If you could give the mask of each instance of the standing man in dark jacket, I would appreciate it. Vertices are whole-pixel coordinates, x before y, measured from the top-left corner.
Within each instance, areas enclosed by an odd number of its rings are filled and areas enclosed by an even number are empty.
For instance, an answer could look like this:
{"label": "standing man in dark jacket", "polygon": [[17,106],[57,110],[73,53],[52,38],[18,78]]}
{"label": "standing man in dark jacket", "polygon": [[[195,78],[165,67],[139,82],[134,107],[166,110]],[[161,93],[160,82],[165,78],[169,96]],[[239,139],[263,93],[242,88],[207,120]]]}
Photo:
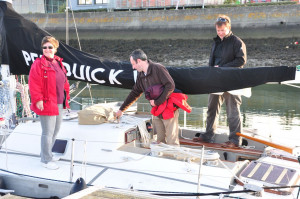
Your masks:
{"label": "standing man in dark jacket", "polygon": [[[117,112],[115,117],[119,118],[127,108],[135,102],[149,87],[157,85],[162,85],[164,88],[161,94],[155,99],[149,100],[152,107],[158,106],[164,103],[169,97],[173,92],[175,88],[175,84],[172,78],[166,68],[162,65],[148,60],[147,56],[141,49],[137,49],[131,53],[130,57],[130,61],[133,69],[138,71],[138,74],[136,82],[128,96]],[[178,119],[179,113],[178,109],[174,111],[174,117],[169,119],[163,119],[161,115],[157,116],[153,116],[153,129],[157,134],[157,141],[165,143],[171,145],[179,145],[178,130]]]}
{"label": "standing man in dark jacket", "polygon": [[[208,101],[207,121],[206,132],[201,137],[195,138],[196,141],[213,142],[213,138],[217,128],[221,106],[225,100],[226,105],[227,117],[230,133],[229,137],[229,141],[223,143],[222,147],[238,147],[241,143],[240,137],[236,135],[237,132],[241,132],[242,128],[240,110],[240,106],[242,102],[241,95],[233,95],[228,92],[224,92],[224,93],[220,95],[216,94],[210,94]],[[214,67],[233,67],[242,68],[246,63],[247,58],[246,51],[246,47],[243,41],[238,37],[234,35],[231,31],[231,21],[229,17],[225,15],[219,15],[215,23],[216,30],[217,36],[214,41],[210,55],[209,66]]]}

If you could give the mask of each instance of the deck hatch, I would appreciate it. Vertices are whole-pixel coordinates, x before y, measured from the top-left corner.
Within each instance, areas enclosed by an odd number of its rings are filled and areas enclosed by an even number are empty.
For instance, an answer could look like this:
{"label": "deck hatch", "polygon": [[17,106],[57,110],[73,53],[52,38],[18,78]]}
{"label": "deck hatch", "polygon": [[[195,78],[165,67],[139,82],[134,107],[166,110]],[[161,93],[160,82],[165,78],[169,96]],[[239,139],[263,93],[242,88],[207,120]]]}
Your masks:
{"label": "deck hatch", "polygon": [[245,168],[241,174],[241,178],[242,177],[246,179],[260,181],[268,183],[273,184],[284,186],[289,186],[287,185],[293,184],[294,179],[297,172],[293,169],[286,168],[279,166],[261,162],[253,161]]}

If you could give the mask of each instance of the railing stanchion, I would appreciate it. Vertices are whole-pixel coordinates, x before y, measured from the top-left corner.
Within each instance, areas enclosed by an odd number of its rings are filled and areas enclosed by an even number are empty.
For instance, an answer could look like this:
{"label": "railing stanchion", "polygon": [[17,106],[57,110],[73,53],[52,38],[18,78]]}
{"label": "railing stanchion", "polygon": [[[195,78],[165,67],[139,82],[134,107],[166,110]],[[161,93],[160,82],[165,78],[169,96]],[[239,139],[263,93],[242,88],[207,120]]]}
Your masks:
{"label": "railing stanchion", "polygon": [[70,177],[69,181],[72,182],[73,175],[74,163],[74,143],[75,139],[73,137],[72,139],[71,154],[70,169]]}

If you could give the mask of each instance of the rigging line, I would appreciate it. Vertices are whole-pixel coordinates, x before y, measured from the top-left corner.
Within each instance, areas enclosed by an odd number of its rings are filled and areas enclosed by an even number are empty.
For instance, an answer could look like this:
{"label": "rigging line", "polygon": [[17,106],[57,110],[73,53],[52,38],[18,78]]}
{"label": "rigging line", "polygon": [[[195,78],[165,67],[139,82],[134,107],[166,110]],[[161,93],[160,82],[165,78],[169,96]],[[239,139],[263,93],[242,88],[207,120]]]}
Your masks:
{"label": "rigging line", "polygon": [[[82,50],[81,47],[81,45],[78,32],[77,27],[76,21],[75,20],[74,13],[72,7],[72,3],[67,4],[70,5],[70,9],[72,14],[73,21],[75,28],[77,38],[79,46],[80,52]],[[70,0],[66,0],[68,1]],[[67,7],[66,9],[68,9]]]}
{"label": "rigging line", "polygon": [[87,82],[87,86],[89,90],[90,98],[91,96],[91,100],[92,106],[94,104],[93,101],[93,99],[91,91],[91,87],[92,85],[88,83]]}
{"label": "rigging line", "polygon": [[[140,174],[148,176],[156,177],[164,179],[176,181],[191,184],[196,185],[197,183],[192,182],[185,180],[175,178],[164,176],[153,174],[148,173],[134,170],[123,169],[111,167],[104,166],[96,164],[88,163],[86,164],[90,166],[102,167],[108,170],[108,169],[120,171],[137,174]],[[40,179],[56,181],[61,182],[67,182],[65,181],[57,180],[46,178],[32,176],[24,174],[22,174],[14,172],[7,170],[1,169],[0,167],[0,171],[3,171],[17,175],[31,177]],[[222,190],[226,190],[226,189],[218,187],[217,187],[210,185],[202,184],[202,186],[203,186],[216,189]],[[66,183],[70,183],[74,184],[75,183],[69,182]],[[73,161],[77,163],[79,162],[77,161]],[[94,180],[96,180],[95,178]]]}
{"label": "rigging line", "polygon": [[[130,170],[113,167],[104,166],[104,165],[111,164],[119,164],[124,163],[129,161],[127,160],[129,159],[118,162],[87,162],[86,164],[87,166],[91,166],[100,167],[108,169],[117,170],[133,173],[137,173],[147,175],[163,178],[172,179],[176,181],[180,181],[186,183],[188,183],[196,185],[197,183],[190,182],[185,180],[180,180],[176,178],[167,177],[156,174],[151,174],[146,172],[164,173],[163,174],[169,173],[172,174],[178,174],[182,175],[183,173],[185,176],[186,172],[182,173],[178,172],[170,172],[159,170]],[[35,158],[41,157],[38,155],[25,153],[19,152],[7,152],[7,154],[14,155],[19,155],[33,157],[37,157]],[[130,159],[133,161],[138,161],[143,159],[149,155],[147,153],[140,158],[138,159]],[[202,174],[202,176],[205,176],[222,178],[221,176],[217,175],[208,175]],[[60,162],[68,162],[69,164],[69,160],[67,159],[61,159]],[[80,161],[73,161],[78,165],[74,165],[77,166],[83,163]],[[205,185],[206,187],[215,188],[217,188],[209,185]],[[226,189],[217,187],[219,188],[217,189],[224,190],[228,190]],[[0,151],[0,154],[5,152]],[[189,174],[192,175],[198,175],[196,174]],[[228,177],[223,177],[226,178]]]}
{"label": "rigging line", "polygon": [[226,194],[243,193],[254,193],[258,191],[248,190],[240,190],[242,191],[237,191],[221,192],[204,193],[153,193],[153,195],[164,196],[202,196],[217,195],[217,196],[222,194]]}
{"label": "rigging line", "polygon": [[[169,180],[185,183],[195,185],[197,185],[197,183],[185,180],[184,180],[177,178],[170,177],[158,175],[135,170],[131,170],[116,168],[112,167],[108,167],[99,165],[96,165],[107,169],[108,171],[108,169],[120,171],[131,173],[138,174],[146,175],[147,176],[156,177]],[[210,185],[204,184],[202,184],[202,186],[215,189],[222,190],[228,191],[227,190],[227,189]],[[93,167],[93,164],[89,164],[87,165],[92,165]],[[92,179],[95,180],[97,179]]]}
{"label": "rigging line", "polygon": [[[80,142],[98,143],[112,143],[119,144],[117,143],[122,144],[125,142],[115,142],[109,141],[93,140],[87,140],[75,139],[75,141]],[[42,135],[37,134],[27,133],[15,131],[13,131],[14,133],[22,135],[27,135],[39,137]],[[178,150],[183,152],[186,153],[187,153],[191,155],[194,154],[193,151],[194,150],[199,150],[196,148],[194,149],[189,150],[191,151],[186,151],[189,149],[183,150],[185,149]],[[62,137],[58,137],[58,139],[71,140],[73,139]],[[174,147],[170,147],[168,148],[167,148],[161,151],[168,150],[174,150]],[[144,143],[136,143],[136,145],[142,146],[144,146]],[[5,131],[7,130],[2,130]],[[145,147],[141,147],[143,148]]]}
{"label": "rigging line", "polygon": [[78,102],[74,100],[74,98],[69,101],[72,102],[73,102],[79,105],[83,106],[83,104]]}
{"label": "rigging line", "polygon": [[[75,184],[75,182],[71,182],[67,181],[57,180],[46,178],[39,177],[35,176],[28,175],[15,172],[10,171],[3,169],[0,168],[0,171],[6,172],[12,174],[19,176],[23,176],[32,178],[45,180],[59,182],[69,184]],[[182,182],[193,184],[196,184],[188,181],[186,181],[173,178],[166,177],[162,176],[152,175],[150,176],[161,177],[172,180],[176,180]],[[171,192],[167,192],[144,190],[138,190],[136,191],[141,191],[157,193],[173,193]],[[225,189],[217,187],[211,186],[208,187],[215,188],[216,188],[220,190],[225,190]],[[111,168],[105,167],[109,169],[119,170],[123,170],[125,169],[121,169]],[[109,188],[115,189],[119,189],[121,188],[111,187],[106,187]],[[88,183],[87,185],[90,186],[92,185]],[[124,170],[130,172],[132,172],[129,170]],[[244,191],[245,192],[248,190]],[[298,185],[297,187],[299,187]],[[253,190],[252,192],[254,192]],[[180,193],[179,191],[178,193]]]}
{"label": "rigging line", "polygon": [[[96,140],[98,141],[88,141],[86,142],[95,143],[109,143],[116,144],[125,143],[123,142],[114,142],[102,141]],[[39,137],[42,135],[38,135],[26,133],[20,133],[18,134],[28,135],[35,136],[39,136]],[[74,138],[59,138],[57,139],[62,139],[70,141]],[[82,140],[76,139],[75,141],[81,142],[85,142],[87,140]],[[17,133],[19,132],[15,132],[13,133]]]}
{"label": "rigging line", "polygon": [[[70,5],[70,9],[72,14],[72,17],[74,25],[77,38],[79,47],[79,50],[82,51],[80,40],[78,32],[78,30],[76,22],[74,15],[73,8],[72,9],[72,5],[71,3],[67,4]],[[87,83],[88,89],[89,87],[89,92],[91,97],[92,103],[93,105],[93,101],[90,87],[91,87],[89,83]],[[74,98],[69,102],[73,101],[73,100],[75,97]],[[68,1],[70,0],[66,0]],[[68,9],[67,7],[66,9]],[[76,102],[75,100],[74,102]]]}
{"label": "rigging line", "polygon": [[[231,191],[225,192],[221,192],[203,193],[196,193],[178,192],[166,192],[158,191],[156,192],[148,190],[136,190],[139,191],[153,192],[154,195],[165,196],[201,196],[214,195],[227,194],[244,193],[254,193],[258,191],[249,190]],[[285,186],[269,187],[262,187],[262,189],[276,189],[293,188],[299,188],[300,186],[300,185],[293,185],[289,186]]]}
{"label": "rigging line", "polygon": [[243,182],[243,180],[242,180],[228,168],[220,159],[218,159],[219,161],[226,170],[227,170],[232,174],[234,178],[241,182]]}
{"label": "rigging line", "polygon": [[[187,172],[173,172],[169,171],[155,170],[136,170],[138,169],[132,170],[120,169],[120,168],[104,166],[107,163],[100,163],[102,162],[96,163],[90,162],[86,164],[89,166],[95,166],[112,169],[126,171],[130,172],[143,174],[147,175],[151,175],[158,176],[165,178],[171,178],[169,177],[165,177],[155,174],[150,174],[145,172],[149,172],[160,173],[166,174],[167,173],[172,174],[176,174],[185,175]],[[203,174],[203,176],[215,177],[222,178],[224,178],[218,175],[207,175]],[[127,162],[129,161],[122,161],[124,162],[120,162],[112,163],[113,164],[117,164]],[[140,160],[146,157],[148,156],[146,155],[143,156],[143,157],[137,160],[133,160],[136,161]],[[196,185],[198,183],[189,182]],[[192,175],[198,175],[196,174],[191,174],[188,172],[189,174]],[[220,189],[224,190],[228,190],[226,189],[220,188]],[[79,163],[78,161],[74,161],[74,162]],[[179,180],[182,181],[187,182],[184,180]],[[104,165],[99,165],[102,164]],[[228,177],[223,177],[226,178]],[[217,187],[212,187],[215,188]],[[208,186],[207,184],[206,186]]]}
{"label": "rigging line", "polygon": [[[119,164],[131,161],[139,161],[143,159],[149,155],[147,154],[146,154],[141,157],[137,159],[129,158],[127,157],[123,158],[123,160],[116,162],[118,161],[112,162],[91,162],[91,160],[88,164],[86,161],[85,166],[90,166],[92,163],[92,166],[99,166],[104,167],[99,164],[107,165],[110,164]],[[24,152],[15,150],[10,150],[6,152],[0,151],[0,154],[6,153],[12,155],[26,156],[33,157],[40,157],[40,156],[35,154],[29,153]],[[82,161],[77,160],[79,161],[74,161],[75,164],[76,162],[79,166],[78,167],[80,167],[81,164],[82,166]],[[156,171],[150,170],[148,171],[155,172],[161,172],[165,173],[165,171]],[[67,159],[62,159],[62,158],[59,160],[69,162],[69,160]]]}
{"label": "rigging line", "polygon": [[71,99],[70,100],[71,103],[72,101],[77,103],[81,105],[81,104],[75,101],[74,99],[85,90],[85,88],[89,86],[87,82],[87,85],[83,88]]}
{"label": "rigging line", "polygon": [[[75,141],[82,142],[97,143],[109,143],[120,144],[124,144],[124,142],[112,142],[106,141],[96,140],[92,141],[92,140],[89,141],[85,140],[75,139]],[[24,135],[36,136],[40,137],[42,135],[33,134],[29,133],[25,133],[14,131],[13,133]],[[67,140],[69,141],[73,139],[71,138],[69,138],[59,137],[56,139],[62,139]],[[137,145],[141,145],[143,144],[137,143],[135,144]],[[9,131],[4,131],[7,132]],[[11,132],[10,134],[12,134]]]}
{"label": "rigging line", "polygon": [[218,198],[220,198],[224,197],[222,198],[226,197],[224,198],[230,198],[243,199],[248,199],[246,198],[241,197],[239,196],[235,196],[225,195],[222,194],[223,196]]}
{"label": "rigging line", "polygon": [[[205,193],[201,193],[183,192],[176,192],[158,191],[150,190],[136,189],[132,190],[134,191],[145,192],[150,193],[154,195],[163,196],[199,196],[214,195],[218,195],[226,193],[228,194],[233,193],[242,193],[251,192],[255,192],[257,191],[247,190],[236,191],[220,192]],[[128,189],[124,189],[115,187],[105,187],[107,188],[121,190],[126,190]]]}
{"label": "rigging line", "polygon": [[298,86],[288,83],[281,82],[281,84],[293,87],[298,88],[300,88],[300,86]]}

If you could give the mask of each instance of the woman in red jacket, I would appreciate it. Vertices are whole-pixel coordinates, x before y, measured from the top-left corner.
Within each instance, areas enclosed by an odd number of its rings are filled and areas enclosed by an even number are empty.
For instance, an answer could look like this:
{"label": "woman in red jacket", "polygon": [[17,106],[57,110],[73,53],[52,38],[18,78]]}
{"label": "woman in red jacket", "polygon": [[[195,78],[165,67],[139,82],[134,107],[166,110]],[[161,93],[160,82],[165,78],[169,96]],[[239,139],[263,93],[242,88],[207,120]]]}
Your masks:
{"label": "woman in red jacket", "polygon": [[43,166],[49,169],[57,169],[60,167],[54,162],[58,160],[58,158],[53,156],[52,152],[52,148],[55,142],[56,137],[59,131],[62,120],[62,116],[63,108],[69,108],[68,99],[70,99],[69,92],[69,85],[66,74],[66,70],[62,63],[62,58],[55,55],[59,46],[59,42],[53,37],[47,36],[42,39],[41,45],[43,52],[43,56],[35,60],[31,67],[29,77],[29,87],[31,98],[31,108],[40,118],[42,130],[41,143],[41,162]]}

